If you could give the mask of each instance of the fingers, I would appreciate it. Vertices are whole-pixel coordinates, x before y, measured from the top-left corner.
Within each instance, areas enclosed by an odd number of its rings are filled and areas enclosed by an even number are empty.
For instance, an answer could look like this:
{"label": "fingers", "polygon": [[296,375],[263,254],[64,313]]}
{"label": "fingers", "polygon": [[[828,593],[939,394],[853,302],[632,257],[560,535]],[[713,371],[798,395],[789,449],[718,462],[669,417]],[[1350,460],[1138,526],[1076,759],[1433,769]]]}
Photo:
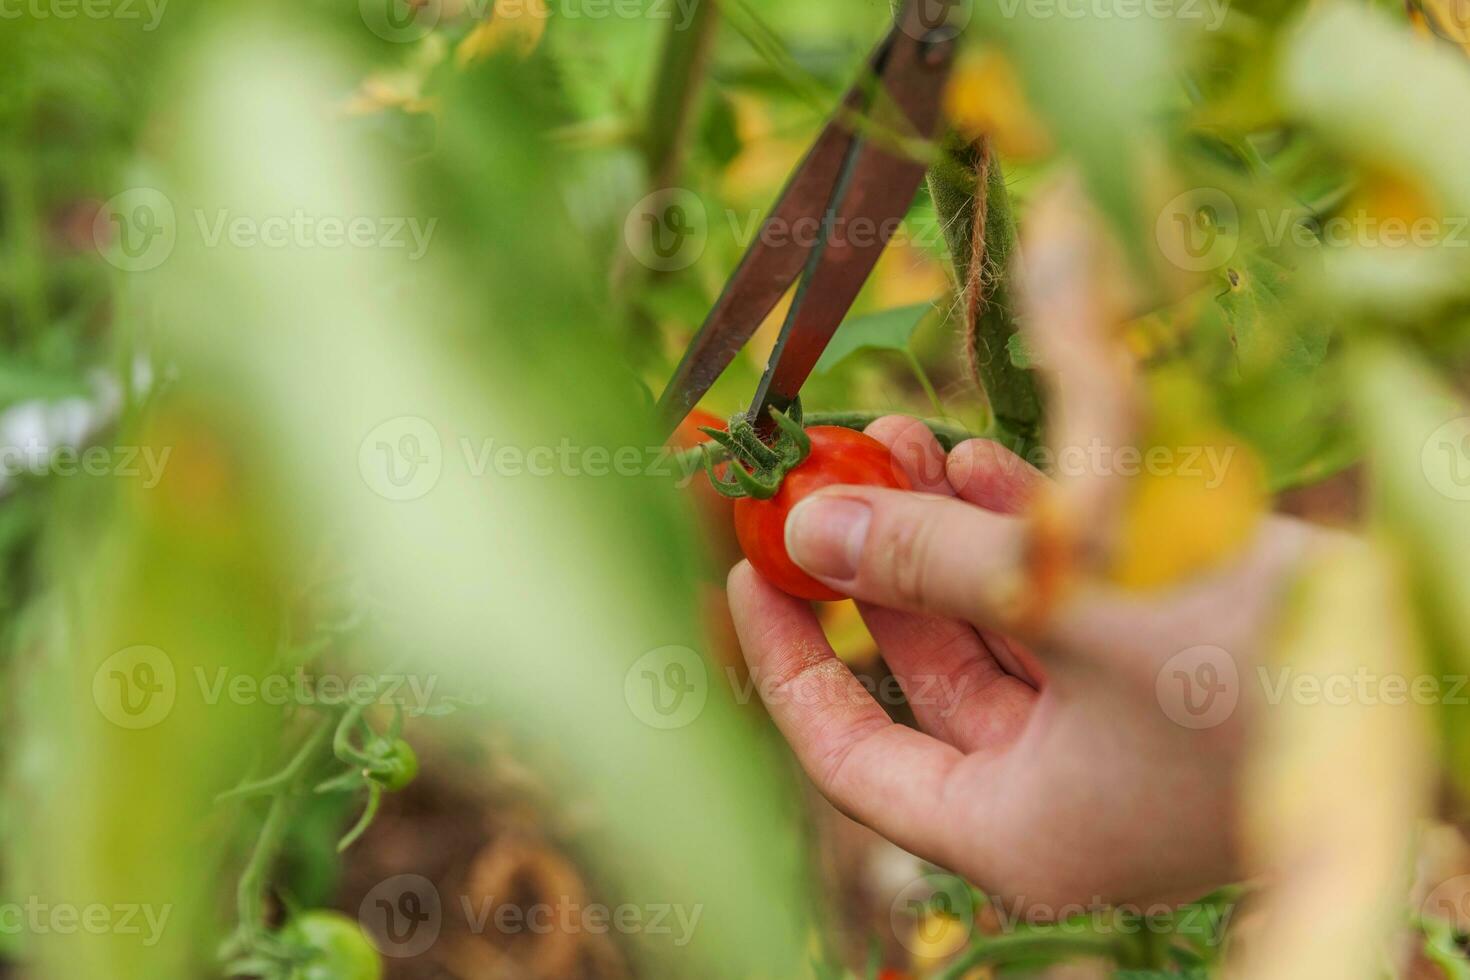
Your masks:
{"label": "fingers", "polygon": [[865,433],[885,445],[908,478],[915,491],[951,496],[955,493],[948,478],[946,455],[933,434],[921,420],[910,416],[890,415],[878,419],[865,428]]}
{"label": "fingers", "polygon": [[[899,683],[921,729],[966,752],[1002,748],[1019,734],[1035,698],[1035,690],[1007,675],[975,628],[962,621],[891,610],[871,603],[859,603],[860,610],[891,671]],[[946,473],[946,455],[931,431],[919,420],[905,416],[886,416],[869,426],[867,433],[888,447],[916,490],[953,495]]]}
{"label": "fingers", "polygon": [[986,509],[1005,514],[1022,514],[1046,481],[1046,477],[1027,461],[999,443],[988,439],[971,439],[957,445],[948,457],[946,467],[948,481],[960,498]]}
{"label": "fingers", "polygon": [[863,602],[862,615],[900,685],[921,729],[967,753],[1004,749],[1020,735],[1039,693],[1025,682],[1007,673],[973,627],[958,620],[901,612]]}
{"label": "fingers", "polygon": [[933,850],[933,817],[943,809],[945,787],[950,774],[963,757],[957,749],[892,721],[844,665],[837,660],[809,606],[774,589],[744,561],[732,569],[728,585],[732,612],[755,686],[807,774],[833,804],[909,850]]}
{"label": "fingers", "polygon": [[1019,519],[995,514],[960,501],[935,495],[869,487],[845,486],[823,490],[801,501],[787,516],[785,544],[794,561],[813,576],[854,597],[896,609],[959,618],[978,625],[1004,627],[1010,619],[1024,545],[1023,525]]}

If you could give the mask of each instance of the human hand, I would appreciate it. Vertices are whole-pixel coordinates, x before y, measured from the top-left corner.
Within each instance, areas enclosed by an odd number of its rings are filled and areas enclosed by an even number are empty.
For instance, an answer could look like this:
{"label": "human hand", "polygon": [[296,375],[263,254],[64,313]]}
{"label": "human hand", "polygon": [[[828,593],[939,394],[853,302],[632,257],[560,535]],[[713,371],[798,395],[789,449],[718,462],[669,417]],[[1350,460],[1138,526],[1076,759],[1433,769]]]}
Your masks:
{"label": "human hand", "polygon": [[743,561],[729,575],[730,606],[756,688],[815,785],[840,809],[921,857],[965,875],[988,892],[1042,913],[1068,903],[1186,901],[1243,874],[1236,835],[1235,799],[1251,705],[1248,697],[1218,723],[1190,728],[1166,707],[1166,691],[1188,698],[1188,672],[1169,689],[1171,658],[1200,646],[1219,647],[1246,678],[1257,658],[1281,590],[1318,533],[1296,520],[1267,517],[1244,553],[1228,566],[1184,587],[1148,595],[1092,586],[1069,596],[1027,635],[1016,635],[1002,586],[1021,576],[1025,527],[1018,515],[1047,478],[996,443],[972,439],[946,456],[927,429],[912,419],[891,415],[872,424],[868,433],[888,445],[920,493],[857,487],[830,488],[799,504],[786,523],[787,550],[808,573],[852,595],[915,714],[920,731],[896,724],[833,653],[810,606],[774,589]]}

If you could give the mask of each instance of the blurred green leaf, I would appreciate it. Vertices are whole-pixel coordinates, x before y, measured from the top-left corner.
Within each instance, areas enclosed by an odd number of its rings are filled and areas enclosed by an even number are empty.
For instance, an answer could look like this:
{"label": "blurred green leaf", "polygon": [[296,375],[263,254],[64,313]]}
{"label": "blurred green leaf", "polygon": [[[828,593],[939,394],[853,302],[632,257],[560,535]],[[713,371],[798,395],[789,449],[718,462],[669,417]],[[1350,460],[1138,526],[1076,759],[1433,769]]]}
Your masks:
{"label": "blurred green leaf", "polygon": [[1451,47],[1414,38],[1405,23],[1353,2],[1335,1],[1317,5],[1301,19],[1284,52],[1278,80],[1284,104],[1297,120],[1306,124],[1355,159],[1426,179],[1442,199],[1448,215],[1470,215],[1470,171],[1463,162],[1470,157],[1470,62]]}
{"label": "blurred green leaf", "polygon": [[935,308],[933,303],[921,303],[848,318],[843,321],[817,363],[814,371],[823,373],[831,371],[850,355],[864,349],[906,350],[916,329],[926,316]]}
{"label": "blurred green leaf", "polygon": [[[1470,669],[1470,523],[1470,409],[1425,366],[1400,349],[1377,344],[1358,353],[1353,363],[1351,390],[1370,465],[1375,519],[1401,553],[1423,610],[1425,637],[1439,669],[1455,673]],[[1439,714],[1446,729],[1446,744],[1463,784],[1470,787],[1470,717],[1461,709],[1443,705]]]}
{"label": "blurred green leaf", "polygon": [[[1157,106],[1162,92],[1172,85],[1171,39],[1166,31],[1167,18],[1117,16],[1108,4],[1059,15],[1057,9],[1013,0],[975,4],[976,23],[969,34],[975,39],[998,37],[1018,68],[1028,101],[1036,108],[1059,148],[1079,165],[1093,200],[1118,231],[1124,246],[1141,269],[1152,269],[1154,215],[1149,204],[1152,156],[1162,152]],[[1180,18],[1174,26],[1201,29],[1205,24]]]}
{"label": "blurred green leaf", "polygon": [[1314,317],[1297,317],[1288,309],[1284,296],[1290,288],[1290,270],[1266,255],[1247,249],[1243,256],[1237,256],[1225,273],[1227,291],[1217,298],[1240,359],[1256,372],[1263,364],[1290,374],[1307,373],[1319,367],[1325,354],[1329,333],[1321,319]]}

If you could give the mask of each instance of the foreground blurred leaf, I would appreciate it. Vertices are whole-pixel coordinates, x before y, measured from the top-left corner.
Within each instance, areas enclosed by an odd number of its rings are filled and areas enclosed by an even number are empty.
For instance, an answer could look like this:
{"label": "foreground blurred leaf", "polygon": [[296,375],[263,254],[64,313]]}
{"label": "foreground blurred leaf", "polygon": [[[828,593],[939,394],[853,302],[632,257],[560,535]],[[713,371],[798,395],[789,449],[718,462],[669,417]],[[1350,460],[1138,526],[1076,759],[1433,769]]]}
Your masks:
{"label": "foreground blurred leaf", "polygon": [[1148,462],[1142,473],[1130,482],[1128,500],[1122,516],[1122,528],[1110,577],[1125,587],[1140,589],[1160,588],[1205,573],[1237,556],[1249,544],[1266,506],[1264,469],[1250,448],[1219,429],[1174,429],[1170,441],[1139,448],[1138,457]]}
{"label": "foreground blurred leaf", "polygon": [[[1355,406],[1369,457],[1375,517],[1406,562],[1424,617],[1435,668],[1454,675],[1470,669],[1470,524],[1470,407],[1441,384],[1427,368],[1393,348],[1375,347],[1356,358],[1352,378]],[[1459,778],[1470,788],[1470,719],[1464,710],[1445,705],[1441,710],[1447,748]]]}
{"label": "foreground blurred leaf", "polygon": [[1008,0],[975,5],[974,35],[996,37],[1021,77],[1027,102],[1035,108],[1054,141],[1080,165],[1091,198],[1118,231],[1131,257],[1142,265],[1150,264],[1153,217],[1146,192],[1157,127],[1153,107],[1158,92],[1169,83],[1170,56],[1164,18],[1118,16],[1107,2],[1060,17],[1050,8]]}
{"label": "foreground blurred leaf", "polygon": [[[222,20],[194,47],[176,82],[178,133],[168,151],[178,213],[214,215],[222,207],[252,222],[295,213],[419,230],[417,252],[387,239],[342,248],[308,238],[278,244],[183,235],[158,284],[170,342],[210,385],[244,407],[271,455],[249,455],[248,468],[269,474],[292,516],[272,530],[300,548],[331,534],[370,594],[387,597],[371,646],[383,662],[436,682],[445,696],[484,699],[496,722],[526,744],[526,761],[579,819],[580,840],[606,890],[620,902],[698,910],[701,924],[686,947],[643,933],[628,940],[653,975],[799,977],[805,926],[800,845],[783,769],[768,740],[734,712],[722,680],[695,652],[704,645],[692,614],[697,571],[667,478],[651,469],[660,449],[647,427],[646,404],[609,343],[605,270],[592,266],[563,209],[563,186],[545,134],[544,94],[508,54],[494,55],[447,80],[437,151],[408,170],[393,169],[344,126],[322,124],[320,112],[353,74],[305,23],[248,18]],[[662,691],[691,711],[684,725],[661,725],[647,684],[673,677],[658,656],[670,656],[696,686]],[[507,446],[552,464],[506,467],[496,452]],[[633,471],[612,471],[608,460],[633,452]]]}
{"label": "foreground blurred leaf", "polygon": [[1470,175],[1463,163],[1470,155],[1470,62],[1447,46],[1416,40],[1403,23],[1359,5],[1335,0],[1308,11],[1289,40],[1282,62],[1279,83],[1283,104],[1295,121],[1306,124],[1351,160],[1413,188],[1423,203],[1414,209],[1432,220],[1430,242],[1423,244],[1391,241],[1384,220],[1402,215],[1376,213],[1359,206],[1345,215],[1354,232],[1353,240],[1328,252],[1328,292],[1346,305],[1370,303],[1387,315],[1402,317],[1411,311],[1431,310],[1451,298],[1466,295],[1465,216],[1470,215]]}
{"label": "foreground blurred leaf", "polygon": [[1411,677],[1418,669],[1411,603],[1390,552],[1343,538],[1306,568],[1271,662],[1259,668],[1267,702],[1246,785],[1246,837],[1252,866],[1271,869],[1274,879],[1261,910],[1260,931],[1232,957],[1230,975],[1255,980],[1299,980],[1303,977],[1376,978],[1383,974],[1389,939],[1400,923],[1399,895],[1406,883],[1413,831],[1430,803],[1433,772],[1423,709],[1412,701],[1397,704],[1384,697],[1299,697],[1289,685],[1279,698],[1269,694],[1283,675],[1329,683],[1335,679]]}
{"label": "foreground blurred leaf", "polygon": [[116,928],[63,931],[42,919],[29,954],[44,976],[110,976],[123,980],[206,975],[220,926],[215,914],[220,864],[233,855],[230,835],[203,831],[215,794],[236,780],[270,730],[265,706],[222,697],[201,679],[224,675],[231,683],[259,676],[273,651],[284,567],[262,481],[243,470],[233,414],[196,389],[185,388],[144,429],[132,428],[128,437],[150,451],[170,451],[157,486],[116,478],[68,485],[51,519],[48,593],[37,610],[36,639],[18,665],[27,694],[17,792],[30,801],[20,818],[24,848],[8,856],[17,881],[53,909],[105,907]]}

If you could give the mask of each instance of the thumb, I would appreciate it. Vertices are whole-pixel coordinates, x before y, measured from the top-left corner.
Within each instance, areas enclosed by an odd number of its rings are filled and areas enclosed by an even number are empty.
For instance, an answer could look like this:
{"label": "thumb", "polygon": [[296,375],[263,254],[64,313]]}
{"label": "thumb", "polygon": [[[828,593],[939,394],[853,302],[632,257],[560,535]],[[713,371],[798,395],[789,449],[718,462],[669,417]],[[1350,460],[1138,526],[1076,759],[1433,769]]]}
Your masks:
{"label": "thumb", "polygon": [[823,489],[798,503],[788,515],[785,527],[785,545],[793,560],[812,576],[852,597],[891,608],[962,619],[979,624],[1001,626],[1008,620],[1021,586],[1024,529],[1022,521],[941,496],[881,488],[842,486]]}

